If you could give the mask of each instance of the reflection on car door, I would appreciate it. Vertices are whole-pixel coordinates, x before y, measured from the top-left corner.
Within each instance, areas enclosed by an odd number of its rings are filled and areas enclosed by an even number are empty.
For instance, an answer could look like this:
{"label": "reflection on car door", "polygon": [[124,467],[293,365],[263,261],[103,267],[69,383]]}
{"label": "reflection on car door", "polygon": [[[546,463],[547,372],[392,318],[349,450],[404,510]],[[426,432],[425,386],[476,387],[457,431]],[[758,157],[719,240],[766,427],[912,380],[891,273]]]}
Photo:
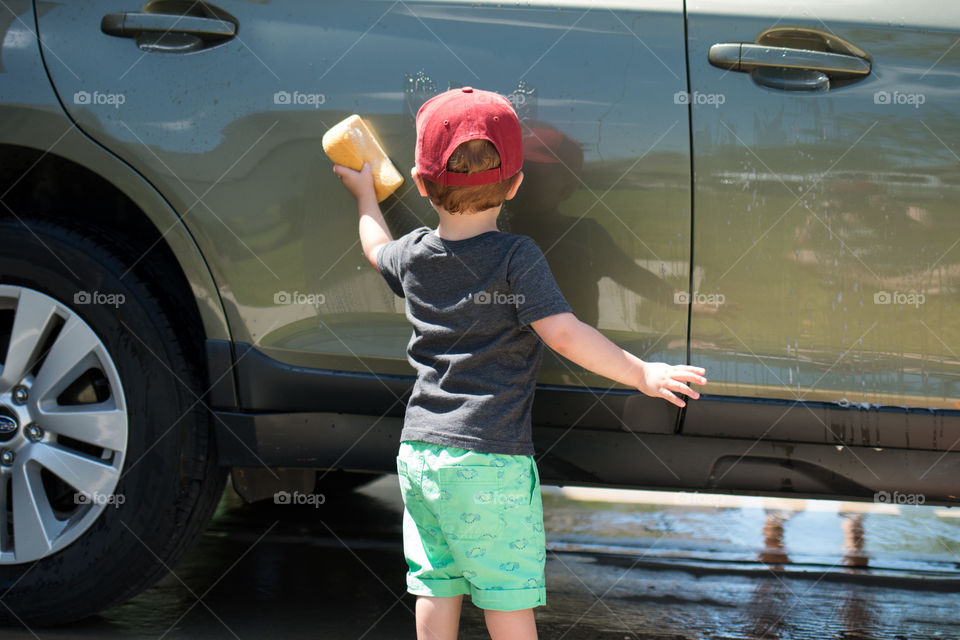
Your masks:
{"label": "reflection on car door", "polygon": [[[948,448],[960,437],[955,421],[944,426],[940,418],[960,408],[960,335],[958,285],[960,281],[960,224],[955,205],[960,187],[956,141],[960,135],[960,50],[956,50],[960,13],[937,2],[920,2],[905,19],[898,7],[870,6],[869,18],[838,3],[817,2],[798,7],[752,7],[750,14],[726,2],[698,0],[689,4],[689,49],[694,160],[694,264],[703,277],[691,324],[692,360],[710,370],[710,393],[727,397],[783,399],[785,403],[761,420],[721,419],[708,415],[709,400],[688,413],[684,432],[875,446]],[[819,404],[815,410],[793,405],[796,399]],[[900,406],[924,408],[923,415],[909,415]],[[878,405],[898,409],[876,412]]]}

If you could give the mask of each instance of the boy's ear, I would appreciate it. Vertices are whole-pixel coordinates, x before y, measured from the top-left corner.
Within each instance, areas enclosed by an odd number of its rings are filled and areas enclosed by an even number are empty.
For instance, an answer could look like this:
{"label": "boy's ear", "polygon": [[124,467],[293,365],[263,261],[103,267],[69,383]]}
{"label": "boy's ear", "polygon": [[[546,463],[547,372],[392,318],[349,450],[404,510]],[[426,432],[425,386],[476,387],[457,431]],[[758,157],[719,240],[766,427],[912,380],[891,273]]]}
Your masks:
{"label": "boy's ear", "polygon": [[411,170],[411,175],[412,179],[417,187],[419,194],[423,197],[428,197],[424,184],[423,179],[418,172],[417,168],[415,165]]}
{"label": "boy's ear", "polygon": [[505,196],[505,200],[509,200],[513,198],[516,194],[523,180],[524,175],[522,171],[519,171],[514,178],[514,182]]}

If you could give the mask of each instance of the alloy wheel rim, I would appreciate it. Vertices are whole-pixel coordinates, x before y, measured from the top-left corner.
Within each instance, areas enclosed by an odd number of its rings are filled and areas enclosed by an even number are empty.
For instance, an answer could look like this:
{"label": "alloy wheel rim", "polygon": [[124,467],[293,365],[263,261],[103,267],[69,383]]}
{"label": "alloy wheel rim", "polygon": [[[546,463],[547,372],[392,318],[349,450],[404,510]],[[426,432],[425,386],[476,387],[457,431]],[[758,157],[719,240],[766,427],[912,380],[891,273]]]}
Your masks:
{"label": "alloy wheel rim", "polygon": [[67,305],[39,291],[22,286],[0,285],[0,355],[4,355],[0,376],[0,564],[18,564],[37,560],[59,551],[78,539],[108,508],[118,507],[126,500],[115,492],[127,450],[128,414],[119,374],[108,350],[90,326]]}

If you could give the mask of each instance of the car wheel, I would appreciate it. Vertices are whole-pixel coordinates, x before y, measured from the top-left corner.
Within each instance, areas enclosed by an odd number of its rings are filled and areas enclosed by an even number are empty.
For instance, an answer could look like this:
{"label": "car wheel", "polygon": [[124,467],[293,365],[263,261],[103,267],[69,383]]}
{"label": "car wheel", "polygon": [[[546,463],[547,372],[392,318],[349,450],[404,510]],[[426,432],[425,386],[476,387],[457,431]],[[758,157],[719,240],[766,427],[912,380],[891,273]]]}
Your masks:
{"label": "car wheel", "polygon": [[49,220],[0,221],[0,416],[0,604],[0,622],[43,626],[79,619],[128,598],[163,576],[202,533],[222,492],[226,473],[217,463],[209,415],[203,403],[203,365],[191,358],[198,350],[185,343],[183,329],[174,324],[189,315],[174,307],[163,292],[174,277],[161,266],[147,263],[134,272],[122,240],[91,229],[79,231]]}

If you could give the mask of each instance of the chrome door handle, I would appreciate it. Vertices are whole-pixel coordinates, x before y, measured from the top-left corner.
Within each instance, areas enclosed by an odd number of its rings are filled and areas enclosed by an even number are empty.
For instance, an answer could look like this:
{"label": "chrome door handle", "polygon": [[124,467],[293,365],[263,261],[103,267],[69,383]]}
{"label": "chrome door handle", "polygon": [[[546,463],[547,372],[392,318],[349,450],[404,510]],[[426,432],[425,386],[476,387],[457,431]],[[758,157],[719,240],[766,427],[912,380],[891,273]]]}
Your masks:
{"label": "chrome door handle", "polygon": [[766,68],[780,68],[819,71],[829,76],[863,76],[870,73],[871,65],[869,60],[852,55],[786,47],[778,47],[746,43],[720,43],[712,45],[707,56],[712,65],[722,68],[745,72]]}
{"label": "chrome door handle", "polygon": [[100,23],[102,32],[112,36],[134,38],[142,50],[152,52],[181,53],[197,51],[232,38],[236,35],[237,27],[235,23],[225,19],[181,14],[172,14],[137,12],[119,12],[105,15]]}
{"label": "chrome door handle", "polygon": [[236,35],[236,24],[221,19],[183,15],[134,12],[119,12],[105,15],[101,22],[101,29],[104,33],[121,37],[136,37],[144,33],[185,33],[199,36],[203,38],[228,38]]}

